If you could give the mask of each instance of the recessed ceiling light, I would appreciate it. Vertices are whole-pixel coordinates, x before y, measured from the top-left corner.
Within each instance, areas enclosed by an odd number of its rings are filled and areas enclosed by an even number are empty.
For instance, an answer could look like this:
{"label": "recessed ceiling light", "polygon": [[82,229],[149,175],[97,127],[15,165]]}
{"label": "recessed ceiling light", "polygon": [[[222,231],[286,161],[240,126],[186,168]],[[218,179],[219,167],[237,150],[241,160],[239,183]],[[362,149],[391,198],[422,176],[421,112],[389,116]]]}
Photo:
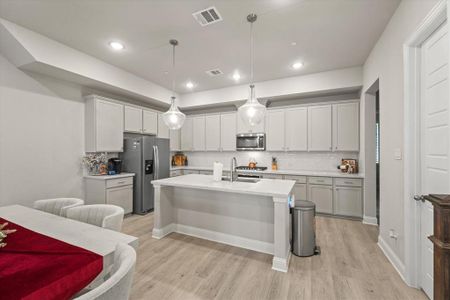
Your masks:
{"label": "recessed ceiling light", "polygon": [[297,62],[293,64],[292,67],[294,69],[300,69],[303,65],[303,63],[301,62]]}
{"label": "recessed ceiling light", "polygon": [[186,85],[187,88],[192,89],[194,86],[195,85],[191,82],[187,82]]}
{"label": "recessed ceiling light", "polygon": [[233,75],[233,79],[236,81],[240,81],[239,80],[241,77],[239,73],[237,72],[236,71]]}
{"label": "recessed ceiling light", "polygon": [[293,46],[296,46],[297,44],[297,42],[293,41],[295,42],[291,42],[292,47]]}
{"label": "recessed ceiling light", "polygon": [[123,44],[119,42],[114,41],[109,43],[110,47],[114,49],[115,50],[122,50],[124,49],[124,45]]}

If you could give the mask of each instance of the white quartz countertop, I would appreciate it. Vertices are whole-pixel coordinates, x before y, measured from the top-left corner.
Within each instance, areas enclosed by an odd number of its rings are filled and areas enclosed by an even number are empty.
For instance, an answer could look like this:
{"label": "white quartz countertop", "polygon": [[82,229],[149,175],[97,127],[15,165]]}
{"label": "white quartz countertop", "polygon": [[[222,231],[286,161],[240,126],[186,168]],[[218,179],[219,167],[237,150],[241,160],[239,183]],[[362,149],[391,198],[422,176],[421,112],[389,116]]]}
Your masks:
{"label": "white quartz countertop", "polygon": [[86,178],[100,180],[104,180],[117,179],[122,178],[131,177],[135,176],[135,173],[119,173],[121,174],[111,175],[87,175],[83,177]]}
{"label": "white quartz countertop", "polygon": [[225,192],[248,194],[274,197],[287,198],[290,194],[295,184],[295,180],[260,179],[257,183],[245,182],[238,182],[222,181],[218,182],[214,181],[212,175],[190,174],[191,175],[186,175],[152,181],[153,186],[167,186],[187,188],[209,190]]}
{"label": "white quartz countertop", "polygon": [[[364,174],[360,173],[352,174],[343,173],[337,170],[335,171],[328,171],[306,170],[274,170],[268,169],[264,171],[246,170],[238,170],[238,173],[255,174],[269,174],[290,175],[307,176],[330,177],[357,178],[364,178]],[[171,167],[171,170],[192,170],[213,171],[212,167],[206,167],[184,166],[178,167]],[[223,171],[229,171],[229,169],[224,168]]]}

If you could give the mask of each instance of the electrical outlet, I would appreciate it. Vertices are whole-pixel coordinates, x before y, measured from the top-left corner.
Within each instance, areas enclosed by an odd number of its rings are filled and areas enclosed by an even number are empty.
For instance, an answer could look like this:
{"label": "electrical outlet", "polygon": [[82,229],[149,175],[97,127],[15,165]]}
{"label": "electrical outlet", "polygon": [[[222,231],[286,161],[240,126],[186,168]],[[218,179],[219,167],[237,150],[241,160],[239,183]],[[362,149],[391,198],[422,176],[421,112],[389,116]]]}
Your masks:
{"label": "electrical outlet", "polygon": [[394,148],[394,159],[399,160],[403,159],[402,158],[402,150],[400,148],[396,148],[395,150]]}
{"label": "electrical outlet", "polygon": [[397,240],[398,236],[395,232],[395,231],[394,229],[390,229],[389,232],[390,239],[391,238]]}

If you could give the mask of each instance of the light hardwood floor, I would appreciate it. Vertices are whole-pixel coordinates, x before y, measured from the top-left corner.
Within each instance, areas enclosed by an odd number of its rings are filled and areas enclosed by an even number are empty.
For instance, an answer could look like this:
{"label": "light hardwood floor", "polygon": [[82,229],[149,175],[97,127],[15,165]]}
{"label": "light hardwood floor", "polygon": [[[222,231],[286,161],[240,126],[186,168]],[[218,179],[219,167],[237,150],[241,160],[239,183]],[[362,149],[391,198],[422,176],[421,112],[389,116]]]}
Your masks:
{"label": "light hardwood floor", "polygon": [[364,225],[360,222],[333,218],[316,217],[317,243],[322,249],[321,255],[305,258],[292,256],[288,274],[271,270],[272,256],[248,250],[183,235],[174,233],[160,240],[152,239],[151,234],[153,223],[153,214],[143,216],[132,216],[125,219],[123,232],[139,237],[138,257],[132,292],[131,299],[351,299],[428,299],[421,291],[409,287],[405,284],[378,247],[376,243],[378,232],[375,226]]}

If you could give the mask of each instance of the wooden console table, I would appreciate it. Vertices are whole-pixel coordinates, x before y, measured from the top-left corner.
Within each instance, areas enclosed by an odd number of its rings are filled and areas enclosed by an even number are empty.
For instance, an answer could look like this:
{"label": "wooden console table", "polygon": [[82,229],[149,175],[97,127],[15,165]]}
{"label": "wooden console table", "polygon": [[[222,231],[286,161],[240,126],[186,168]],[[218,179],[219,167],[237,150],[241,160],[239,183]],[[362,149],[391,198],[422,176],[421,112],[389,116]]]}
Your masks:
{"label": "wooden console table", "polygon": [[428,238],[432,241],[434,247],[434,299],[439,300],[445,300],[450,299],[450,195],[431,195],[423,197],[432,203],[434,208],[434,234]]}

